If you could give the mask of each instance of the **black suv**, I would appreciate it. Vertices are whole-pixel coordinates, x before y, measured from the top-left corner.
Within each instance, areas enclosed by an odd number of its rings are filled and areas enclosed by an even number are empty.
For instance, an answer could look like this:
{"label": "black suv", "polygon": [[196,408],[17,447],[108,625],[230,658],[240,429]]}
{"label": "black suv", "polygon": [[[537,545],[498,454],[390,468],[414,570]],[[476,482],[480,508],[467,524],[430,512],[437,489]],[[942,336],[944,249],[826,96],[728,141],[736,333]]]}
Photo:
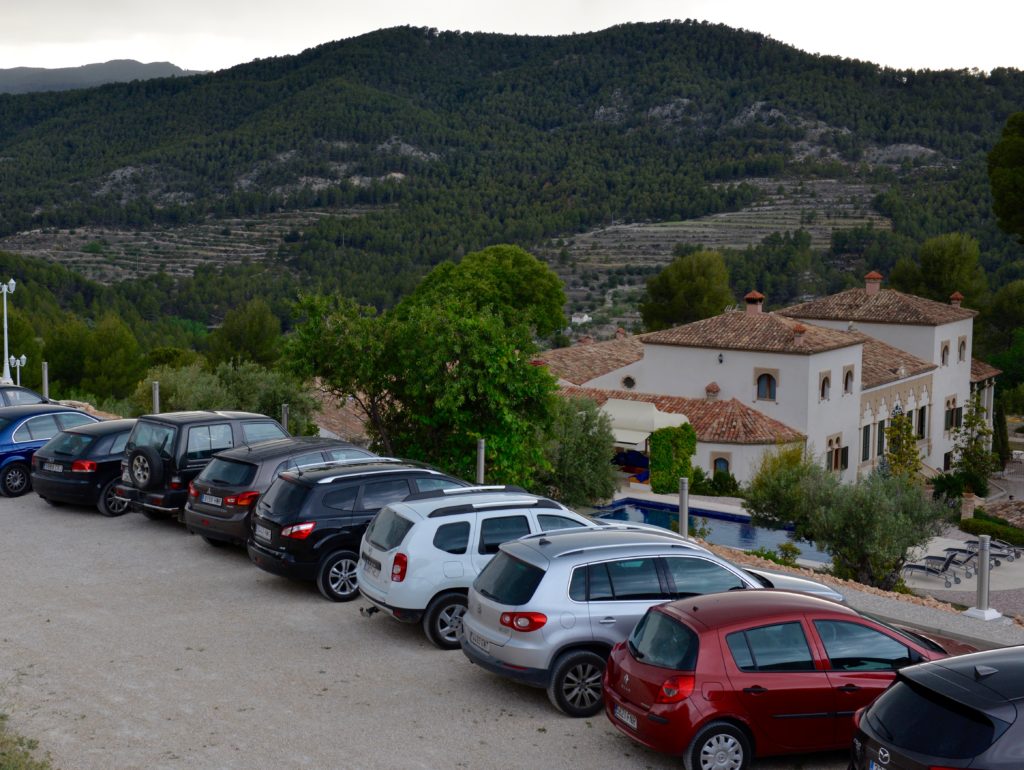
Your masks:
{"label": "black suv", "polygon": [[184,509],[184,520],[188,531],[200,535],[209,545],[218,546],[228,543],[244,545],[251,532],[251,513],[260,497],[279,474],[285,471],[348,460],[364,460],[377,455],[342,440],[309,436],[286,438],[235,448],[217,453],[212,460],[189,485],[189,497]]}
{"label": "black suv", "polygon": [[446,488],[469,486],[466,482],[427,466],[390,458],[347,462],[342,465],[282,473],[261,498],[252,519],[252,534],[247,543],[248,553],[253,562],[264,570],[288,577],[315,581],[321,593],[332,601],[349,601],[359,595],[356,574],[360,541],[368,523],[382,506],[404,499],[411,494]]}
{"label": "black suv", "polygon": [[260,414],[232,411],[188,411],[164,413],[140,417],[128,440],[125,450],[126,458],[122,464],[122,480],[117,489],[117,495],[128,502],[132,510],[142,513],[152,519],[182,517],[190,483],[209,462],[215,453],[232,447],[288,437],[287,431],[273,419]]}

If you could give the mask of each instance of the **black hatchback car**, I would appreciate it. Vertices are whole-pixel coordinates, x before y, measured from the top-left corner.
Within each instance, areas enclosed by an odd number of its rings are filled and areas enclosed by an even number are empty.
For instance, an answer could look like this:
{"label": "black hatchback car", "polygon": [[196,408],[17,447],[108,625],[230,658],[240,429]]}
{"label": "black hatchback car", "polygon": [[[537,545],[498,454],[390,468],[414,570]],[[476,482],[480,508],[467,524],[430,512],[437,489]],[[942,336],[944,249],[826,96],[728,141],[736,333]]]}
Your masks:
{"label": "black hatchback car", "polygon": [[341,465],[282,473],[261,498],[252,519],[252,534],[247,543],[248,554],[256,565],[270,572],[288,577],[315,581],[321,593],[332,601],[348,601],[359,595],[356,574],[359,544],[368,523],[382,506],[404,499],[411,494],[439,489],[468,486],[466,482],[426,466],[390,458],[379,458],[365,461],[348,461]]}
{"label": "black hatchback car", "polygon": [[287,431],[273,419],[261,414],[233,411],[181,411],[147,415],[139,418],[128,439],[121,480],[117,487],[117,496],[128,502],[131,509],[152,519],[183,518],[183,509],[188,496],[188,485],[210,461],[215,453],[232,447],[288,437]]}
{"label": "black hatchback car", "polygon": [[106,516],[118,516],[128,511],[127,502],[116,497],[116,488],[121,476],[121,463],[129,434],[136,423],[136,419],[117,419],[81,425],[64,430],[37,450],[33,458],[31,478],[33,488],[39,496],[54,505],[67,503],[97,507]]}
{"label": "black hatchback car", "polygon": [[1024,647],[1018,646],[951,657],[901,669],[891,687],[855,716],[856,730],[852,747],[851,770],[928,770],[932,768],[983,768],[987,770],[1019,770],[1024,767],[1024,717],[1020,713],[1024,700]]}
{"label": "black hatchback car", "polygon": [[323,465],[344,460],[363,460],[376,457],[373,453],[341,440],[317,437],[291,437],[219,452],[189,485],[189,496],[185,506],[184,519],[188,531],[199,535],[210,545],[218,546],[228,543],[244,545],[251,532],[251,513],[260,497],[280,473],[289,470]]}

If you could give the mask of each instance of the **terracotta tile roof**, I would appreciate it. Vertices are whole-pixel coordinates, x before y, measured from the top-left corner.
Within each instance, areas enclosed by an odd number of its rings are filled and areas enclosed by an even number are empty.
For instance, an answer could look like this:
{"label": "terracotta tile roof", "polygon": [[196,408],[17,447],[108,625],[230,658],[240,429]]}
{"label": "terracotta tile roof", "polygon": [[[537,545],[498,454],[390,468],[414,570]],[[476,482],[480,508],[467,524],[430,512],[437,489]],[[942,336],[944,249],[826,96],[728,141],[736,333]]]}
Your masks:
{"label": "terracotta tile roof", "polygon": [[696,399],[625,391],[563,386],[561,390],[562,395],[588,398],[601,406],[611,398],[652,403],[662,412],[685,415],[696,432],[699,441],[704,442],[740,444],[774,444],[780,442],[786,443],[805,440],[805,436],[786,425],[733,399],[728,400]]}
{"label": "terracotta tile roof", "polygon": [[991,378],[1003,373],[1001,370],[975,358],[971,358],[971,383],[977,383]]}
{"label": "terracotta tile roof", "polygon": [[864,343],[862,359],[861,389],[868,389],[909,377],[920,375],[938,367],[934,364],[919,358],[907,352],[864,334],[860,334]]}
{"label": "terracotta tile roof", "polygon": [[557,378],[578,385],[643,358],[643,345],[641,341],[642,335],[549,350],[539,354],[534,360],[544,363]]}
{"label": "terracotta tile roof", "polygon": [[814,320],[836,320],[933,326],[973,318],[977,311],[942,303],[889,289],[880,289],[872,295],[863,288],[854,288],[818,299],[792,306],[776,312],[787,317]]}
{"label": "terracotta tile roof", "polygon": [[745,350],[807,355],[859,344],[862,337],[847,332],[815,326],[805,326],[789,318],[773,313],[729,311],[722,314],[681,326],[643,335],[643,343],[709,348]]}

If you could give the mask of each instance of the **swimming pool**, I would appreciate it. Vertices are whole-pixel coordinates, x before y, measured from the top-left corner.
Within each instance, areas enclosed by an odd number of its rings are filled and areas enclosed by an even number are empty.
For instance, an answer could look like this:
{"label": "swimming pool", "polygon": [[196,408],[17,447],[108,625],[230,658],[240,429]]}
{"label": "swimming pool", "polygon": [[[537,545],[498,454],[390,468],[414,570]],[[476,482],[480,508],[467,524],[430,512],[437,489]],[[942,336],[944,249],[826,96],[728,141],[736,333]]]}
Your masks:
{"label": "swimming pool", "polygon": [[[822,562],[830,562],[829,555],[818,550],[813,544],[795,539],[791,531],[754,527],[747,517],[732,515],[727,513],[702,509],[691,506],[689,510],[689,529],[691,533],[704,523],[699,520],[706,517],[710,532],[706,539],[710,543],[747,550],[762,548],[774,549],[784,542],[793,542],[801,551],[799,558]],[[598,510],[595,514],[598,518],[625,521],[642,522],[678,531],[678,507],[633,499],[622,499],[607,507]]]}

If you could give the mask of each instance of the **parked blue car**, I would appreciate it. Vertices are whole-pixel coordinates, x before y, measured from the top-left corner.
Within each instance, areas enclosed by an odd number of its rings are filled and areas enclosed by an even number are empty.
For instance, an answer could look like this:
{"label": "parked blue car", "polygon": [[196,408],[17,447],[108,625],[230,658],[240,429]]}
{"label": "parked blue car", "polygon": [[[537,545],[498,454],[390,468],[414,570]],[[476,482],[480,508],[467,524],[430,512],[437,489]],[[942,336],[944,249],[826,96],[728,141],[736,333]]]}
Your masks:
{"label": "parked blue car", "polygon": [[9,497],[20,496],[31,489],[30,466],[35,451],[63,429],[100,421],[95,417],[74,408],[48,403],[35,404],[0,408],[0,494]]}

